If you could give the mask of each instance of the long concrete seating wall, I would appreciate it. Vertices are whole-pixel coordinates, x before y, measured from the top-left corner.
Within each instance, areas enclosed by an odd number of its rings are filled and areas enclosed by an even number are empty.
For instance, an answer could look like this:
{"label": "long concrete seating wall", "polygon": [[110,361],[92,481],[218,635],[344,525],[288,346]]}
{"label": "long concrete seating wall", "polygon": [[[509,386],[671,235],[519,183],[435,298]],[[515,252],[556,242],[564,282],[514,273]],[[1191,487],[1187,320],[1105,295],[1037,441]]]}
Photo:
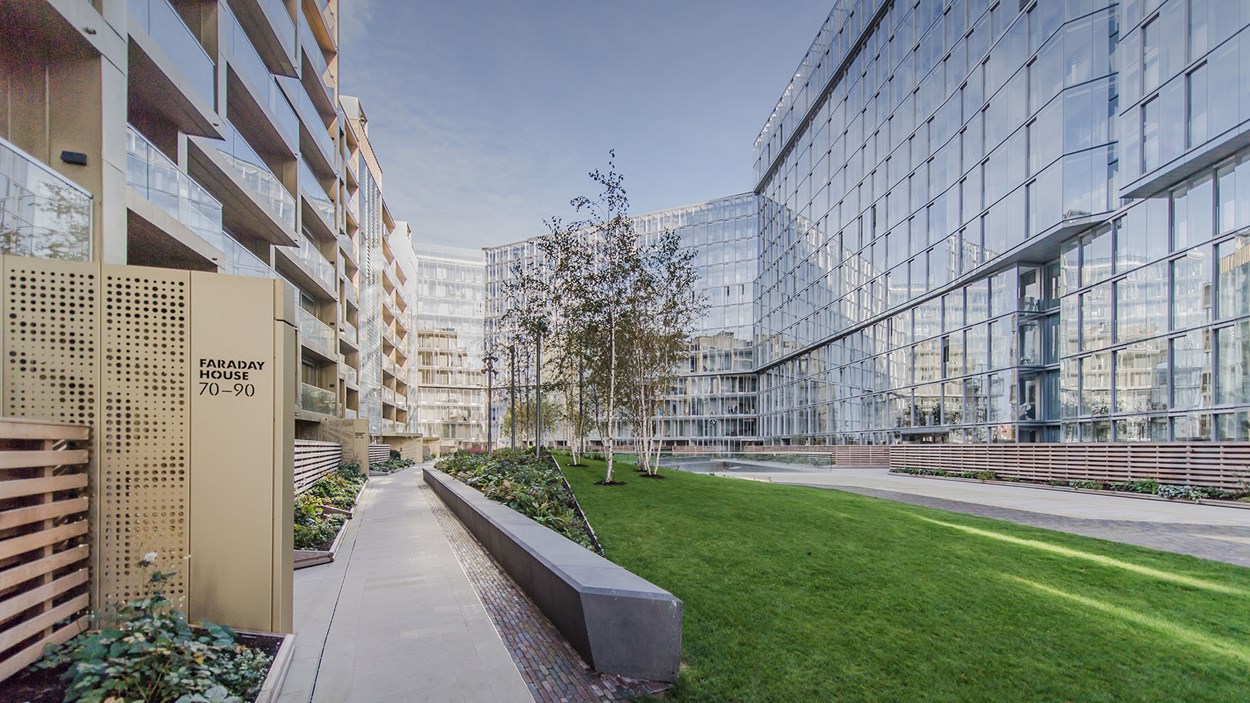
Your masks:
{"label": "long concrete seating wall", "polygon": [[480,492],[435,469],[425,468],[424,479],[447,506],[475,536],[596,671],[648,680],[675,681],[680,664],[682,601],[666,591],[518,513],[483,496]]}

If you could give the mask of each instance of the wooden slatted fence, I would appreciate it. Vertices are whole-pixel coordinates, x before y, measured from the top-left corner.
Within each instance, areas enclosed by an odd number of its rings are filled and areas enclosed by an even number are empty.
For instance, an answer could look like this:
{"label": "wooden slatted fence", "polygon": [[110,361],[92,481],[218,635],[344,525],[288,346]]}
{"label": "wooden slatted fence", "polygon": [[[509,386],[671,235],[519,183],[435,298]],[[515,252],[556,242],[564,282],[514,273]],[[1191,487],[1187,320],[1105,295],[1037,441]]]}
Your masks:
{"label": "wooden slatted fence", "polygon": [[838,445],[833,448],[834,465],[846,466],[890,466],[891,456],[891,445]]}
{"label": "wooden slatted fence", "polygon": [[900,444],[890,446],[890,467],[895,468],[919,468],[952,471],[992,471],[1001,476],[1040,481],[1087,481],[1120,482],[1154,479],[1162,483],[1237,489],[1250,482],[1250,443],[1033,443],[1011,444]]}
{"label": "wooden slatted fence", "polygon": [[305,440],[295,440],[294,449],[294,488],[297,495],[303,493],[317,481],[338,468],[342,460],[342,446],[336,442]]}
{"label": "wooden slatted fence", "polygon": [[390,449],[389,445],[383,444],[370,444],[368,450],[368,458],[370,465],[384,462],[390,458]]}
{"label": "wooden slatted fence", "polygon": [[0,418],[0,680],[6,679],[40,658],[46,644],[60,644],[86,629],[89,619],[90,593],[89,498],[86,442],[90,435],[87,427],[12,418]]}

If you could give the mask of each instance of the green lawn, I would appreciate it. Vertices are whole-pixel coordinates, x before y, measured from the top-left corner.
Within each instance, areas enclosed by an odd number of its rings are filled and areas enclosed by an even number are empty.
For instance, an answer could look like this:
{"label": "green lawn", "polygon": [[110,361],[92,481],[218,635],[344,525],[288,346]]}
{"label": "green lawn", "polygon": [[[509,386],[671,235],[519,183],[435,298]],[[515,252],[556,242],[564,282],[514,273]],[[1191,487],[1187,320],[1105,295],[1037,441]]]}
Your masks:
{"label": "green lawn", "polygon": [[590,461],[588,468],[565,468],[570,481],[609,558],[684,600],[683,674],[666,701],[728,703],[734,701],[1168,701],[1250,701],[1250,570],[1167,553],[827,490],[784,486],[668,471],[664,480],[648,480],[618,465],[621,487],[595,486],[603,475],[602,462]]}

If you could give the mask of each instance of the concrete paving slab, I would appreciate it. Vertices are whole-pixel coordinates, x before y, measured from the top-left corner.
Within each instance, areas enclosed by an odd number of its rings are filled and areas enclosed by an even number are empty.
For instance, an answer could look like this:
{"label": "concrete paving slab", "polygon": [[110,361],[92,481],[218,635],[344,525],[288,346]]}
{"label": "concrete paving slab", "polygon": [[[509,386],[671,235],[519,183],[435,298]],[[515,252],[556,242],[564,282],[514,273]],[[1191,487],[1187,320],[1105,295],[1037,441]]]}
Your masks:
{"label": "concrete paving slab", "polygon": [[295,659],[279,699],[280,703],[323,703],[405,701],[470,701],[485,703],[533,703],[533,699],[427,502],[418,495],[419,470],[407,470],[391,476],[370,478],[354,518],[349,521],[335,562],[296,572],[294,602],[296,641]]}

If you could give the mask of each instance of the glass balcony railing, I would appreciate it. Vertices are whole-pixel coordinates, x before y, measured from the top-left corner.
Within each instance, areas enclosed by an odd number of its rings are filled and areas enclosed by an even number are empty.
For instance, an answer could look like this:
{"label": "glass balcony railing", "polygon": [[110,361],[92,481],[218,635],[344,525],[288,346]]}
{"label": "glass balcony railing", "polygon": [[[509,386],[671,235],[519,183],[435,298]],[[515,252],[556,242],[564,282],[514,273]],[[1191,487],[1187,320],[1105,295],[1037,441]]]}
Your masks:
{"label": "glass balcony railing", "polygon": [[289,231],[295,231],[296,221],[295,212],[296,205],[294,197],[270,170],[264,161],[227,120],[222,130],[227,139],[218,147],[219,152],[232,164],[238,176],[254,193],[265,210]]}
{"label": "glass balcony railing", "polygon": [[224,260],[221,265],[227,274],[264,278],[275,278],[277,274],[267,262],[258,257],[227,233],[223,237],[219,247],[225,256]]}
{"label": "glass balcony railing", "polygon": [[[335,104],[334,93],[334,85],[329,73],[328,64],[322,51],[302,11],[300,17],[300,43],[317,75],[318,82],[325,90],[327,98],[331,104]],[[333,17],[328,13],[323,13],[322,17]]]}
{"label": "glass balcony railing", "polygon": [[345,364],[340,364],[339,368],[345,380],[352,385],[358,385],[358,370]]}
{"label": "glass balcony railing", "polygon": [[345,320],[340,320],[339,323],[341,334],[354,345],[357,343],[358,337],[358,332],[355,326]]}
{"label": "glass balcony railing", "polygon": [[394,405],[396,400],[396,392],[393,390],[384,386],[381,389],[381,396],[384,402]]}
{"label": "glass balcony railing", "polygon": [[331,415],[336,413],[337,407],[337,398],[335,392],[306,383],[301,383],[301,392],[300,407],[308,411]]}
{"label": "glass balcony railing", "polygon": [[299,247],[295,250],[299,259],[310,271],[315,277],[324,283],[333,290],[336,282],[335,267],[316,247],[314,243],[306,236],[300,236],[299,241]]}
{"label": "glass balcony railing", "polygon": [[298,173],[300,186],[302,191],[321,218],[326,227],[332,232],[337,232],[334,203],[333,203],[302,156],[298,159],[299,167]]}
{"label": "glass balcony railing", "polygon": [[345,409],[343,414],[344,418],[349,419],[355,419],[358,417],[357,410],[348,408]]}
{"label": "glass balcony railing", "polygon": [[294,144],[298,143],[298,117],[277,83],[275,77],[268,68],[228,6],[221,4],[225,21],[225,42],[231,65],[244,79],[245,83],[256,93],[255,98],[269,114],[278,129]]}
{"label": "glass balcony railing", "polygon": [[336,358],[337,344],[334,330],[305,309],[297,308],[297,320],[302,344],[314,350],[328,358]]}
{"label": "glass balcony railing", "polygon": [[266,16],[270,19],[270,23],[287,53],[289,54],[294,50],[296,38],[296,26],[285,6],[283,0],[260,0],[260,4],[264,7]]}
{"label": "glass balcony railing", "polygon": [[295,95],[297,110],[299,116],[311,134],[314,142],[325,160],[332,168],[336,163],[334,156],[334,146],[331,138],[320,115],[312,103],[304,86],[298,79],[290,78],[284,78],[289,91]]}
{"label": "glass balcony railing", "polygon": [[137,22],[158,45],[211,108],[216,109],[216,76],[214,62],[176,10],[165,0],[129,0],[129,11]]}
{"label": "glass balcony railing", "polygon": [[6,140],[0,137],[0,253],[47,258],[83,261],[90,260],[93,216],[92,198],[87,192],[53,171]]}
{"label": "glass balcony railing", "polygon": [[129,124],[127,130],[127,184],[172,217],[215,246],[219,245],[223,237],[221,204],[201,186],[192,179]]}

